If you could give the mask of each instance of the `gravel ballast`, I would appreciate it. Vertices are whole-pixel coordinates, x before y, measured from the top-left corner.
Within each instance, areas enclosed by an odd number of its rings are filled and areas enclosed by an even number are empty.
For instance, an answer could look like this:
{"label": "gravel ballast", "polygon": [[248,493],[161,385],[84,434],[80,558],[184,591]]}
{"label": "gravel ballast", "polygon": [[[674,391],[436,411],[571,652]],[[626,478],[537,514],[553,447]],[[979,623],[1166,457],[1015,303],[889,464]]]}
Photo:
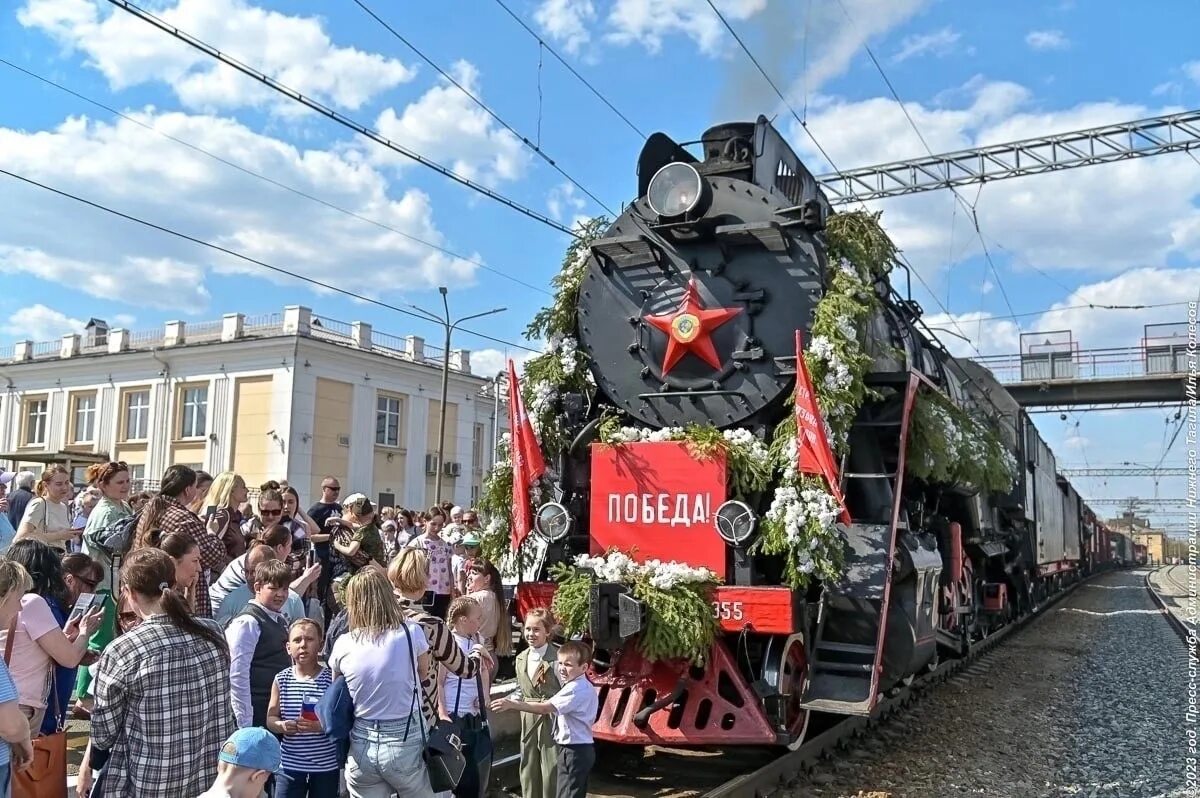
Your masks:
{"label": "gravel ballast", "polygon": [[921,700],[782,793],[792,798],[845,796],[859,798],[935,798],[964,795],[1034,797],[1045,796],[1097,796],[1127,798],[1188,795],[1184,781],[1187,650],[1156,608],[1144,587],[1145,570],[1105,573],[1088,582],[966,669],[924,695]]}

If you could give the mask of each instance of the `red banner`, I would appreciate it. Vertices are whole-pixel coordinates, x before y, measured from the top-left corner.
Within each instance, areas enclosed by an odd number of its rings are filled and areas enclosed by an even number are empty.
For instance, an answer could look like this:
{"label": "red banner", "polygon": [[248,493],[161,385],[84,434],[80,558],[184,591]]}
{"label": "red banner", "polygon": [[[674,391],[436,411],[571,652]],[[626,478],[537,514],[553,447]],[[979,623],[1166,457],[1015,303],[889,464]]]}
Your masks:
{"label": "red banner", "polygon": [[851,522],[840,488],[840,484],[834,459],[826,434],[824,421],[820,413],[803,352],[802,333],[797,329],[795,338],[796,346],[796,382],[795,407],[797,430],[798,467],[799,473],[818,474],[824,477],[831,492],[841,507],[840,520],[847,524]]}
{"label": "red banner", "polygon": [[510,448],[513,476],[513,513],[511,535],[512,546],[515,551],[529,534],[532,524],[530,505],[530,486],[545,473],[545,464],[538,441],[525,410],[513,362],[509,360],[508,365]]}
{"label": "red banner", "polygon": [[614,546],[640,562],[649,559],[684,562],[695,567],[707,567],[719,575],[724,575],[727,549],[714,527],[713,515],[726,497],[726,463],[723,457],[696,459],[682,442],[642,442],[612,446],[595,443],[591,449],[590,531],[593,555],[600,555]]}

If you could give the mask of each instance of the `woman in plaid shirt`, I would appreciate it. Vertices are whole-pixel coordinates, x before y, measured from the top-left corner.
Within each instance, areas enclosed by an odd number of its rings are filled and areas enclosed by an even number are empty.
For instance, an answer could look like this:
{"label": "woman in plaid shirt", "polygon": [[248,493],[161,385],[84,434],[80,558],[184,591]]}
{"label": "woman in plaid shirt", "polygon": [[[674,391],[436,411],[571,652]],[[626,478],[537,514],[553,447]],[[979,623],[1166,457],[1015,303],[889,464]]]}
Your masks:
{"label": "woman in plaid shirt", "polygon": [[104,798],[180,798],[204,793],[216,778],[218,754],[224,742],[236,727],[230,703],[229,656],[223,635],[213,621],[194,618],[181,592],[173,587],[175,576],[174,560],[158,549],[144,548],[129,554],[121,569],[124,593],[143,623],[112,642],[99,660],[95,689],[95,707],[92,717],[91,768],[101,773]]}
{"label": "woman in plaid shirt", "polygon": [[193,594],[195,615],[207,618],[213,617],[208,587],[213,574],[219,575],[228,563],[225,546],[188,507],[196,495],[197,473],[185,465],[172,465],[165,472],[160,483],[160,491],[145,507],[139,520],[133,546],[134,550],[153,545],[151,535],[156,532],[165,537],[168,533],[178,533],[190,537],[199,549],[201,571],[197,578]]}

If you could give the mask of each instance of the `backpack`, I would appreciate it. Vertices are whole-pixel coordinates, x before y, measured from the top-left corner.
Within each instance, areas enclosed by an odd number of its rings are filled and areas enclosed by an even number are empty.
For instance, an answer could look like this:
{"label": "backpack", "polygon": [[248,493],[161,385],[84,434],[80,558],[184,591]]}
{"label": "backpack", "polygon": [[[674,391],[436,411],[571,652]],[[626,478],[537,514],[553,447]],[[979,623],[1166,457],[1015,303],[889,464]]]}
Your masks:
{"label": "backpack", "polygon": [[114,560],[123,556],[130,550],[141,512],[119,519],[105,527],[85,534],[85,539],[89,546],[97,547]]}

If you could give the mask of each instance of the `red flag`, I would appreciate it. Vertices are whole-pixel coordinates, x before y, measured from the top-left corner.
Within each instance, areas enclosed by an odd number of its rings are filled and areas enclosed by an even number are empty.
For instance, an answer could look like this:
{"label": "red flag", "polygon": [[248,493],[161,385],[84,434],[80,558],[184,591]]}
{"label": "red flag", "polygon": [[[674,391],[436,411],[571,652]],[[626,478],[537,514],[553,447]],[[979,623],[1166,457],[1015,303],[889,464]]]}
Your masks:
{"label": "red flag", "polygon": [[511,439],[511,453],[513,476],[513,519],[511,531],[512,549],[516,550],[529,534],[532,524],[530,508],[530,486],[545,473],[545,462],[537,439],[525,410],[513,361],[508,360],[509,411],[509,423]]}
{"label": "red flag", "polygon": [[802,333],[796,330],[796,384],[795,407],[797,430],[798,470],[802,473],[823,475],[831,492],[841,507],[840,520],[849,525],[851,519],[842,496],[834,458],[826,435],[824,422],[820,413],[803,352]]}

